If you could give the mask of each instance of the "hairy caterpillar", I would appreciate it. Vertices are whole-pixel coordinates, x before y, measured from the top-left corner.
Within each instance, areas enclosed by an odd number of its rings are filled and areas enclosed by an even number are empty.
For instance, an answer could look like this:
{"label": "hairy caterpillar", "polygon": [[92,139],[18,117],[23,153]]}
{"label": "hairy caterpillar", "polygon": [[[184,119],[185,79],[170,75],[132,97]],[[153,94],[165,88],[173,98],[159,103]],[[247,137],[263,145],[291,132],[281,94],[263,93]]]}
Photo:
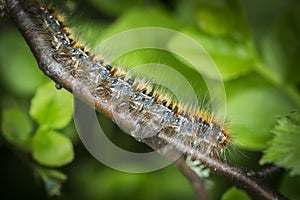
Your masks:
{"label": "hairy caterpillar", "polygon": [[[48,68],[52,68],[59,64],[63,69],[67,76],[85,85],[89,93],[99,105],[102,112],[112,118],[126,132],[134,137],[147,143],[148,138],[160,134],[180,140],[186,145],[196,149],[204,155],[217,156],[222,153],[229,142],[230,138],[224,125],[219,123],[205,113],[197,112],[191,112],[177,104],[164,97],[155,90],[152,85],[136,79],[132,79],[129,74],[120,70],[116,67],[111,66],[102,59],[98,59],[75,41],[68,28],[64,25],[60,16],[52,10],[40,5],[28,5],[24,11],[30,16],[31,23],[23,22],[31,31],[31,37],[35,37],[44,45],[39,45],[39,55],[44,56],[45,64],[40,63],[40,66],[47,75]],[[59,77],[53,77],[60,85]],[[74,86],[66,89],[77,90]]]}

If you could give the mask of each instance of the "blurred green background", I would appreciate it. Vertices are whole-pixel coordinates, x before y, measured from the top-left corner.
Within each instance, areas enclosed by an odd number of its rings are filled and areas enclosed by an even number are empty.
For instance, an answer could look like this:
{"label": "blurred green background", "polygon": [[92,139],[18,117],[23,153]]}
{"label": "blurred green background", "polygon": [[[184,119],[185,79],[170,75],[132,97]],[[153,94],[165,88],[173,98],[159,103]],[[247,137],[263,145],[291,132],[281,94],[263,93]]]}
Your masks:
{"label": "blurred green background", "polygon": [[[276,144],[271,142],[275,131],[272,131],[278,117],[286,115],[300,106],[300,4],[297,0],[277,1],[217,0],[213,1],[179,0],[110,0],[79,0],[73,1],[56,2],[52,4],[66,15],[66,20],[80,41],[89,45],[92,49],[101,41],[119,32],[133,28],[150,26],[169,28],[186,34],[197,41],[205,48],[216,64],[224,81],[227,98],[227,117],[230,132],[233,137],[233,144],[226,156],[229,161],[252,169],[258,169],[261,163],[277,160],[273,156],[260,160],[264,152],[268,152],[268,147]],[[195,199],[192,186],[173,164],[159,171],[143,174],[130,174],[117,171],[104,166],[90,155],[79,140],[72,119],[72,96],[63,90],[56,90],[53,83],[40,71],[29,48],[11,21],[5,17],[0,19],[0,65],[1,121],[0,154],[1,161],[0,174],[0,183],[1,199],[47,199],[184,199]],[[143,50],[130,53],[119,61],[125,65],[134,66],[144,63],[161,63],[173,67],[187,78],[197,93],[206,93],[203,83],[190,66],[170,53],[154,50]],[[294,200],[300,196],[299,163],[299,149],[291,148],[286,151],[294,165],[282,164],[284,171],[267,180],[272,186]],[[211,175],[207,180],[208,192],[211,199],[250,198],[221,177]],[[111,140],[123,148],[138,152],[148,151],[149,148],[122,133],[119,128],[100,114],[99,119],[105,127]],[[289,141],[293,147],[296,140],[291,136]],[[176,45],[176,41],[170,40],[165,42]],[[200,99],[206,95],[199,94]]]}

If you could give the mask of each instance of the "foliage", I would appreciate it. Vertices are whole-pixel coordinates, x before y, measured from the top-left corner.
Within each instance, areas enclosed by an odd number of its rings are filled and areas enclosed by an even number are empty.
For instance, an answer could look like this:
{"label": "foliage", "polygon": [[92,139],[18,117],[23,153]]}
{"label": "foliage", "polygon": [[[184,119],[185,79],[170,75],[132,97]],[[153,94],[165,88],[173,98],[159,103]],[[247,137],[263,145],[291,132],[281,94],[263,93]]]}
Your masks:
{"label": "foliage", "polygon": [[299,141],[300,137],[300,111],[292,113],[286,117],[279,119],[277,123],[272,130],[272,132],[274,135],[273,139],[269,143],[269,147],[265,150],[264,155],[261,160],[261,164],[269,163],[271,162],[276,164],[287,169],[291,170],[290,175],[300,175],[300,162],[298,158],[300,151],[299,145],[294,141]]}
{"label": "foliage", "polygon": [[[186,34],[204,47],[218,67],[224,82],[227,96],[227,118],[230,124],[229,128],[233,138],[233,146],[227,157],[229,161],[251,168],[259,168],[261,164],[273,162],[288,171],[273,178],[271,183],[291,199],[295,199],[300,195],[295,186],[299,186],[299,173],[297,138],[299,138],[299,114],[295,112],[286,117],[280,117],[276,124],[277,116],[283,116],[300,107],[300,67],[299,53],[300,49],[300,4],[293,0],[277,2],[271,1],[243,1],[233,0],[211,1],[200,0],[172,1],[147,1],[137,0],[113,1],[77,0],[74,4],[58,2],[74,13],[68,20],[74,27],[75,33],[93,48],[101,41],[117,33],[134,28],[149,26],[155,26],[167,28]],[[62,199],[78,199],[82,198],[93,199],[147,198],[164,199],[170,196],[174,199],[193,198],[193,192],[187,180],[172,166],[157,172],[135,175],[114,171],[94,161],[84,149],[78,139],[72,121],[72,96],[63,90],[57,90],[39,70],[33,56],[18,32],[8,19],[2,18],[0,22],[0,53],[1,133],[0,144],[1,156],[7,158],[7,147],[25,162],[44,183],[49,195],[60,194],[62,183],[69,178],[63,191]],[[114,63],[126,65],[130,68],[146,63],[161,63],[173,67],[187,78],[194,89],[202,99],[206,90],[202,78],[195,75],[193,68],[178,56],[165,52],[149,49],[128,53]],[[241,198],[248,199],[247,195],[224,180],[212,175],[209,179],[214,184],[208,184],[211,199],[226,199]],[[124,136],[118,128],[108,120],[100,116],[100,119],[110,131],[109,136],[112,141],[130,149],[146,150],[145,148],[126,135]],[[2,178],[18,175],[18,170],[10,171],[9,160],[3,160]],[[4,196],[11,197],[19,192],[14,183],[4,183],[8,188]],[[170,38],[165,42],[170,48],[183,45],[175,38]],[[33,198],[36,193],[22,188],[21,191]],[[32,182],[23,186],[27,188],[37,184]],[[14,165],[25,166],[19,161],[14,161]],[[111,53],[102,51],[105,57]],[[162,79],[168,77],[162,74]]]}
{"label": "foliage", "polygon": [[62,173],[54,169],[48,169],[44,167],[59,167],[67,164],[73,160],[74,155],[72,141],[67,137],[54,129],[61,129],[67,126],[71,119],[72,115],[72,96],[66,91],[57,91],[52,83],[48,83],[38,88],[36,93],[31,102],[30,111],[30,116],[38,122],[38,126],[33,134],[32,132],[33,124],[31,119],[17,108],[11,108],[5,109],[2,113],[2,132],[5,139],[17,148],[23,149],[26,153],[30,152],[32,157],[39,165],[35,166],[35,172],[45,183],[46,189],[50,195],[56,195],[60,193],[61,184],[66,180],[66,176]]}

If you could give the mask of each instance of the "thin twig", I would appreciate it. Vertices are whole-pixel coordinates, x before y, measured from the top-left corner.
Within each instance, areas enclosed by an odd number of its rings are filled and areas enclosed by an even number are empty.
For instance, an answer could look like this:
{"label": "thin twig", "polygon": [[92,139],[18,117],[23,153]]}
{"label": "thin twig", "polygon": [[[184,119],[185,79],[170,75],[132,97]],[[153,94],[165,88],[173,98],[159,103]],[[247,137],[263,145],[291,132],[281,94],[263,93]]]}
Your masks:
{"label": "thin twig", "polygon": [[180,157],[179,159],[175,161],[176,166],[180,169],[183,174],[189,179],[194,189],[196,196],[197,199],[200,200],[208,200],[207,189],[206,191],[205,185],[205,181],[199,177],[195,171],[194,171],[186,164],[185,159],[184,157]]}
{"label": "thin twig", "polygon": [[[25,4],[20,0],[6,0],[7,8],[8,12],[25,39],[36,59],[41,70],[49,77],[61,86],[76,95],[89,105],[94,106],[96,110],[102,113],[112,119],[112,112],[106,107],[104,103],[100,101],[90,94],[89,88],[77,79],[72,76],[64,67],[61,63],[59,63],[51,56],[52,50],[47,40],[43,37],[39,26],[35,22],[31,14],[27,12]],[[258,180],[248,175],[246,170],[222,160],[214,158],[201,154],[200,152],[185,145],[179,140],[169,137],[165,134],[157,134],[150,143],[153,148],[156,149],[160,147],[163,142],[171,145],[181,153],[192,156],[192,157],[197,159],[205,166],[211,169],[211,171],[225,177],[233,182],[239,187],[244,189],[256,199],[258,198],[263,199],[286,199],[285,197],[269,188]],[[123,127],[127,127],[129,122],[121,122]]]}
{"label": "thin twig", "polygon": [[268,165],[264,167],[259,171],[255,173],[255,176],[259,178],[265,179],[270,176],[283,170],[282,169],[282,168],[275,165]]}

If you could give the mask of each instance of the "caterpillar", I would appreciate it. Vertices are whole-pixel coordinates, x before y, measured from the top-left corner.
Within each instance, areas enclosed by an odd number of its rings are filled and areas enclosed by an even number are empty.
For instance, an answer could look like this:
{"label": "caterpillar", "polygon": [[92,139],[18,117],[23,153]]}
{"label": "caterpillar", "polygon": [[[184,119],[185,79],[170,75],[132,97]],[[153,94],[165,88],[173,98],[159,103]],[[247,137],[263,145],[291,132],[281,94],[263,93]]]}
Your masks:
{"label": "caterpillar", "polygon": [[[172,101],[159,93],[150,82],[146,83],[140,79],[136,78],[133,79],[130,74],[108,63],[103,59],[99,59],[93,55],[82,45],[78,44],[71,33],[68,27],[65,25],[61,16],[53,10],[41,5],[33,4],[29,4],[24,7],[23,13],[29,16],[27,20],[24,20],[24,27],[28,27],[29,36],[23,36],[33,38],[40,43],[36,49],[32,49],[41,61],[39,64],[40,68],[49,76],[49,75],[58,83],[57,86],[63,85],[60,79],[65,76],[71,77],[70,79],[85,85],[86,90],[99,107],[101,112],[119,124],[120,128],[140,141],[147,143],[150,137],[160,135],[164,135],[182,141],[183,144],[195,149],[203,154],[213,157],[219,156],[224,150],[229,143],[230,137],[224,124],[221,124],[204,112],[191,112],[178,103]],[[49,71],[58,71],[53,69],[59,66],[63,72],[56,74],[50,74]],[[67,85],[66,88],[76,93],[74,85]],[[17,8],[18,5],[11,6]]]}

